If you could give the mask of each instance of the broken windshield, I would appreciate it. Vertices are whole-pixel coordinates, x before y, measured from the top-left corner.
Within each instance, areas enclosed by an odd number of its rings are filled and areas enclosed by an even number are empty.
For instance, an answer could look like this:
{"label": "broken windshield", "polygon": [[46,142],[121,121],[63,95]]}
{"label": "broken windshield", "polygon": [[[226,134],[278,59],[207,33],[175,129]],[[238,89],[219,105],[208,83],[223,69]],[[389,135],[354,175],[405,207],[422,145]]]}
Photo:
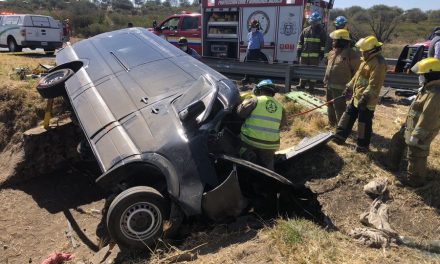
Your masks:
{"label": "broken windshield", "polygon": [[209,114],[215,99],[217,90],[217,86],[216,85],[209,75],[202,75],[184,94],[175,101],[174,105],[177,111],[180,112],[186,108],[190,105],[198,101],[202,101],[205,106],[205,111],[199,115],[196,119],[198,123],[203,122]]}

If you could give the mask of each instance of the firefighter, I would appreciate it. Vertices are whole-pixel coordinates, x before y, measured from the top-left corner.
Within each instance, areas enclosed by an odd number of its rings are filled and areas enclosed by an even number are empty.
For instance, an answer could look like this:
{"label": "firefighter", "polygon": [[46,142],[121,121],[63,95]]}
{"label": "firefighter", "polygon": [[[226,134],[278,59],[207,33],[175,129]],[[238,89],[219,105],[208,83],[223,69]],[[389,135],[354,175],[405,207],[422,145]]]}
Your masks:
{"label": "firefighter", "polygon": [[[327,37],[326,33],[321,24],[321,15],[317,12],[313,12],[309,18],[307,22],[311,25],[307,27],[301,32],[299,44],[297,46],[297,56],[301,65],[313,65],[317,66],[324,56],[324,51]],[[313,90],[315,85],[316,80],[308,80],[300,79],[300,82],[296,89],[304,89],[306,85],[306,82],[308,82],[310,90]]]}
{"label": "firefighter", "polygon": [[202,59],[201,58],[201,56],[193,49],[188,46],[188,41],[186,37],[181,37],[180,39],[179,37],[178,45],[180,49],[190,55],[194,58],[198,60]]}
{"label": "firefighter", "polygon": [[343,16],[339,16],[335,19],[334,23],[336,30],[341,29],[346,29],[347,22],[348,22],[346,18]]}
{"label": "firefighter", "polygon": [[[267,58],[262,54],[261,49],[264,45],[264,37],[262,33],[260,31],[260,25],[258,21],[256,20],[252,20],[249,26],[248,41],[247,51],[245,59],[245,61],[267,61]],[[249,79],[248,75],[245,75],[243,79],[241,81],[243,85],[249,83]]]}
{"label": "firefighter", "polygon": [[435,37],[431,40],[428,51],[428,57],[433,57],[439,59],[440,59],[440,28],[436,28],[434,35]]}
{"label": "firefighter", "polygon": [[[360,64],[360,57],[359,53],[351,48],[350,45],[351,40],[349,36],[349,32],[345,29],[340,29],[332,32],[329,36],[333,39],[332,44],[333,48],[328,55],[328,62],[324,80],[324,86],[326,89],[327,102],[335,98],[341,97],[345,89],[346,84],[351,80]],[[337,99],[331,104],[328,105],[328,112],[329,124],[336,127],[346,108],[346,102],[345,97]]]}
{"label": "firefighter", "polygon": [[286,115],[282,105],[274,97],[277,89],[271,80],[263,80],[257,84],[254,90],[255,96],[245,100],[238,106],[237,113],[239,117],[245,120],[241,128],[240,137],[242,142],[242,146],[240,150],[240,156],[245,159],[265,167],[274,171],[274,154],[280,145],[280,127],[285,125],[286,121]]}
{"label": "firefighter", "polygon": [[379,100],[379,94],[384,82],[387,67],[386,62],[381,52],[382,48],[382,44],[373,36],[369,36],[359,40],[355,45],[362,53],[362,62],[354,76],[347,85],[344,94],[353,93],[353,96],[338,124],[334,137],[334,141],[339,144],[343,144],[351,132],[356,119],[358,119],[358,132],[356,152],[368,152],[372,132],[372,124],[375,108]]}
{"label": "firefighter", "polygon": [[421,187],[425,182],[427,160],[431,143],[437,135],[440,129],[440,60],[435,58],[427,58],[415,64],[411,70],[415,73],[419,75],[419,81],[422,87],[419,92],[416,98],[410,107],[405,124],[401,128],[392,138],[389,153],[389,165],[392,170],[397,170],[406,148],[408,163],[407,170],[400,180],[404,184],[414,187]]}

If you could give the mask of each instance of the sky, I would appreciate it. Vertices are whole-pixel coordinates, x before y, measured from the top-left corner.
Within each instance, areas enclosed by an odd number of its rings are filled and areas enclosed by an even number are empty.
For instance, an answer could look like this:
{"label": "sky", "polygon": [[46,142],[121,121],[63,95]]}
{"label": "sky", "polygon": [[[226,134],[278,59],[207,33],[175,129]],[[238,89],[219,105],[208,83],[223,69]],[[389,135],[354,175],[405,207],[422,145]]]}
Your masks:
{"label": "sky", "polygon": [[366,8],[373,6],[373,5],[382,4],[390,6],[398,6],[405,10],[413,8],[419,8],[423,10],[440,10],[440,0],[402,0],[398,1],[394,0],[335,0],[334,8],[344,8],[356,5]]}

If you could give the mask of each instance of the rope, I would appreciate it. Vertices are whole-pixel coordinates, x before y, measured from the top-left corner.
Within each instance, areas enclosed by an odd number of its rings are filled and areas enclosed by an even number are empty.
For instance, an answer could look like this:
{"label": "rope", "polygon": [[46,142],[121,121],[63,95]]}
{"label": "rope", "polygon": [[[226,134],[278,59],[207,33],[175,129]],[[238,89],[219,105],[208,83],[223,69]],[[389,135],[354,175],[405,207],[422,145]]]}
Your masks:
{"label": "rope", "polygon": [[322,104],[316,107],[300,113],[298,113],[292,116],[295,117],[300,116],[306,114],[323,107],[324,106],[325,106],[334,102],[335,100],[345,97],[345,95],[340,95],[342,96],[337,97]]}

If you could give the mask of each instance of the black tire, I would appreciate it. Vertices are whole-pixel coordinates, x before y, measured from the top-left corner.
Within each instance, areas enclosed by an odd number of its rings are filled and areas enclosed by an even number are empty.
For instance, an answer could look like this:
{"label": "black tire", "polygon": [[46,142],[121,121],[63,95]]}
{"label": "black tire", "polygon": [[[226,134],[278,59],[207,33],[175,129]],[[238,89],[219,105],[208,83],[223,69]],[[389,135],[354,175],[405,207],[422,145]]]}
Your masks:
{"label": "black tire", "polygon": [[22,51],[22,47],[17,44],[14,38],[10,38],[8,41],[8,48],[10,52],[20,52]]}
{"label": "black tire", "polygon": [[36,88],[37,90],[43,98],[49,99],[66,95],[65,82],[75,73],[70,69],[61,69],[50,73],[43,77],[39,82]]}
{"label": "black tire", "polygon": [[163,225],[166,217],[169,213],[168,205],[167,201],[158,191],[153,188],[144,186],[137,186],[126,190],[121,193],[113,200],[108,209],[106,221],[107,226],[110,237],[121,247],[127,249],[133,249],[144,250],[155,243],[158,238],[163,234]]}

